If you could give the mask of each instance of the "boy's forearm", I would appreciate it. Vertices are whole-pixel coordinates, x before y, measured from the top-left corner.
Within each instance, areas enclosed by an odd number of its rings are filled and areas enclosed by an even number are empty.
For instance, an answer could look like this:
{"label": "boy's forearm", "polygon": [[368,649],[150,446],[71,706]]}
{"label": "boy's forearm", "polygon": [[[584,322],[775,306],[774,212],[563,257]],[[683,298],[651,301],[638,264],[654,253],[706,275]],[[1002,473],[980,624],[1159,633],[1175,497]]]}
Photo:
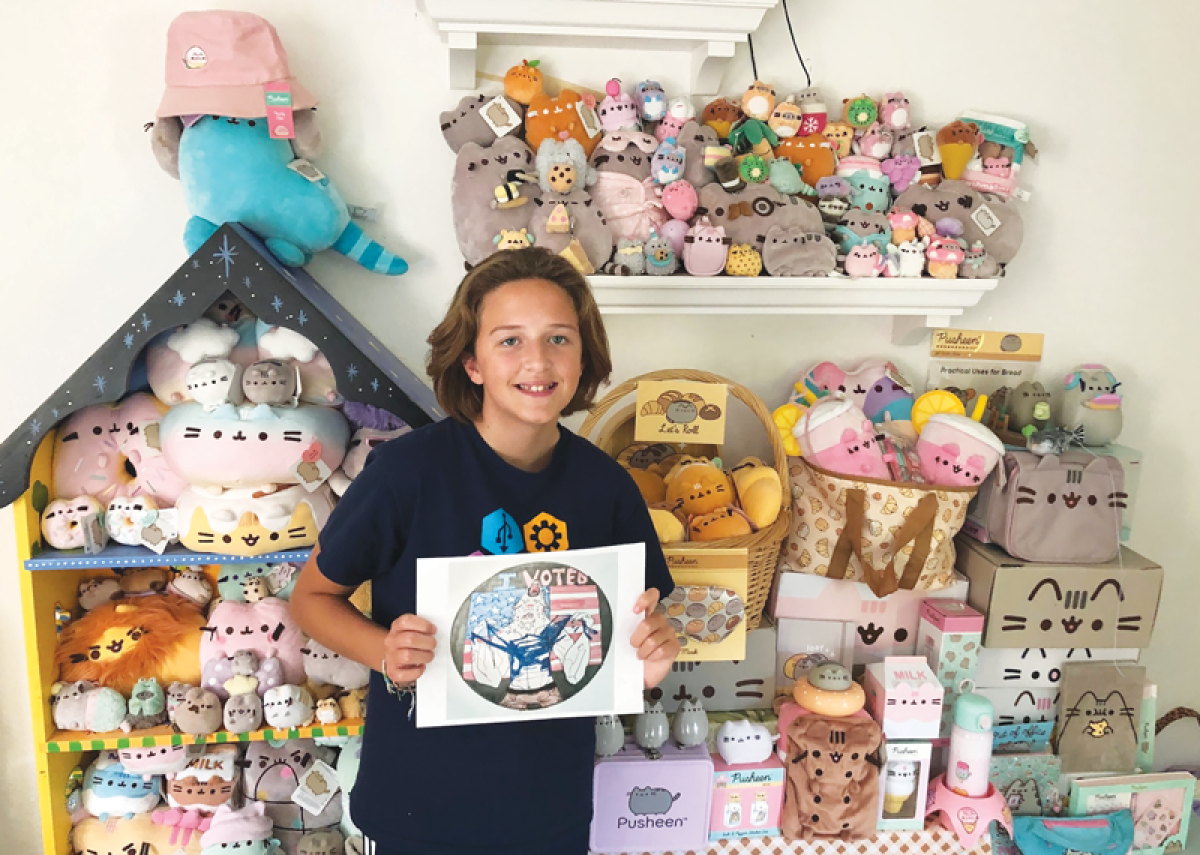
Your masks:
{"label": "boy's forearm", "polygon": [[320,592],[309,592],[299,597],[292,597],[292,613],[302,630],[306,634],[337,653],[378,671],[384,655],[384,641],[388,631],[368,618],[346,599],[337,595]]}

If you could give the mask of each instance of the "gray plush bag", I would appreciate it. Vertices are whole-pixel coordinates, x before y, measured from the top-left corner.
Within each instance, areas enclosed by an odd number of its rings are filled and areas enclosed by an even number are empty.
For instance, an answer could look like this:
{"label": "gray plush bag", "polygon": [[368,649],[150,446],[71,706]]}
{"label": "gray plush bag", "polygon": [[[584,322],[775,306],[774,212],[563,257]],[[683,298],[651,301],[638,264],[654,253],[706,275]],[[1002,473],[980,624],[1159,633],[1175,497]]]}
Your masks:
{"label": "gray plush bag", "polygon": [[1115,558],[1119,549],[1120,514],[1126,503],[1123,468],[1117,459],[1081,451],[1041,457],[1025,450],[1006,453],[1002,461],[1006,485],[999,487],[994,476],[984,487],[991,494],[980,499],[986,503],[988,537],[1016,558],[1032,562],[1079,564],[1105,563]]}

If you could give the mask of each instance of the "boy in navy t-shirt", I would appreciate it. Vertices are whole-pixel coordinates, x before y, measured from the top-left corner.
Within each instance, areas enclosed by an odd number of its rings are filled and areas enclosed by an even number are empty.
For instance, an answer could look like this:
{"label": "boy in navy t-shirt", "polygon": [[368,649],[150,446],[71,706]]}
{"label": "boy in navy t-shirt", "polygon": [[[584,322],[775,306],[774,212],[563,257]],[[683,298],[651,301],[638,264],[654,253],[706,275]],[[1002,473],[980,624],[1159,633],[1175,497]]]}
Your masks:
{"label": "boy in navy t-shirt", "polygon": [[[351,797],[351,817],[365,835],[370,855],[482,854],[581,855],[587,851],[595,732],[590,717],[416,730],[407,693],[391,693],[389,683],[410,687],[433,657],[434,626],[415,614],[417,558],[524,552],[536,554],[628,543],[645,543],[647,589],[636,605],[643,618],[630,641],[644,662],[646,687],[662,681],[679,649],[675,635],[653,606],[674,587],[646,507],[632,479],[603,452],[558,424],[559,417],[588,407],[612,368],[605,333],[588,285],[569,263],[547,251],[532,249],[497,253],[465,277],[443,322],[433,331],[428,369],[440,402],[451,418],[381,445],[332,514],[292,596],[293,613],[305,632],[340,653],[377,669],[372,675],[360,773]],[[555,703],[554,689],[513,679],[502,704],[525,709]],[[352,591],[371,580],[373,621],[365,618],[347,601]],[[529,674],[538,670],[530,649]]]}

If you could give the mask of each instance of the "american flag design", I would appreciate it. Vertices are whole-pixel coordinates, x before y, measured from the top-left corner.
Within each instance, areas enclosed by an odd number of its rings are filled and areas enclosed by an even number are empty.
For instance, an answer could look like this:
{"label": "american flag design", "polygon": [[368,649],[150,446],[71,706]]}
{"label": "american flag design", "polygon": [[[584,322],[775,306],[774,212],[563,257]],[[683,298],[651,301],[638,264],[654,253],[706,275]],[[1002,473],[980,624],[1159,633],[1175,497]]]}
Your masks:
{"label": "american flag design", "polygon": [[[589,618],[592,632],[590,643],[588,666],[602,665],[604,653],[601,640],[601,616],[598,591],[595,585],[575,585],[573,586],[553,586],[549,588],[551,621],[563,617],[569,618],[582,612]],[[579,635],[585,631],[585,627],[569,625],[564,632],[569,635]],[[556,656],[552,655],[552,670],[559,671],[563,668]]]}

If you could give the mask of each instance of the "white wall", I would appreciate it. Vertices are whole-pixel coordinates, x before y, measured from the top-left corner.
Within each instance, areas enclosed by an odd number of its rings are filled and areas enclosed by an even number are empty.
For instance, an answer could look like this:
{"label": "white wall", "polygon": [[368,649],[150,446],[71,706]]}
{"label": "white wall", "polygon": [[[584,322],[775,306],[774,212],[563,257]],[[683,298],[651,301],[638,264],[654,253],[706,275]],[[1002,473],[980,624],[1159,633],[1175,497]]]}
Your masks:
{"label": "white wall", "polygon": [[[1197,180],[1188,142],[1200,136],[1191,56],[1200,5],[1186,0],[1132,5],[1114,0],[1013,0],[1002,5],[926,0],[890,5],[873,27],[867,4],[791,2],[800,43],[830,99],[903,88],[923,121],[943,121],[970,107],[1026,119],[1043,154],[1025,173],[1036,194],[1025,210],[1028,239],[1007,280],[962,319],[961,327],[1046,332],[1046,377],[1055,377],[1078,361],[1105,361],[1126,383],[1126,442],[1147,452],[1132,545],[1168,567],[1167,585],[1153,646],[1143,658],[1160,685],[1160,706],[1200,705],[1194,674],[1197,529],[1200,459],[1191,430],[1200,422],[1200,397],[1178,377],[1190,358],[1200,306],[1193,261]],[[53,3],[7,2],[0,6],[0,74],[4,111],[0,278],[8,329],[0,339],[0,437],[7,435],[182,262],[185,211],[179,186],[157,169],[142,129],[161,95],[165,27],[177,12],[206,3],[57,0]],[[413,270],[399,281],[366,275],[337,257],[314,260],[311,272],[414,370],[422,371],[426,335],[439,318],[463,269],[452,237],[448,190],[452,156],[440,140],[436,114],[458,100],[445,89],[445,49],[412,0],[245,0],[240,5],[272,20],[290,51],[294,70],[320,98],[327,153],[320,162],[353,202],[386,201],[385,219],[370,230],[406,255]],[[752,388],[772,406],[781,401],[797,373],[819,358],[849,361],[875,353],[890,356],[918,378],[925,372],[924,347],[892,348],[888,319],[811,317],[617,317],[609,321],[618,380],[659,367],[688,366],[720,372]],[[20,607],[10,512],[0,514],[0,649],[7,651],[9,684],[0,695],[0,819],[10,851],[34,851],[38,837],[28,702],[21,667]],[[538,49],[483,51],[483,69],[497,74],[523,55],[541,55],[547,72],[599,88],[609,75],[683,83],[686,61],[681,55]],[[769,14],[756,42],[760,75],[787,90],[804,84],[777,9]],[[1163,762],[1200,762],[1197,732],[1182,725],[1168,731],[1159,753]],[[741,51],[723,87],[733,95],[750,80],[749,61]]]}

